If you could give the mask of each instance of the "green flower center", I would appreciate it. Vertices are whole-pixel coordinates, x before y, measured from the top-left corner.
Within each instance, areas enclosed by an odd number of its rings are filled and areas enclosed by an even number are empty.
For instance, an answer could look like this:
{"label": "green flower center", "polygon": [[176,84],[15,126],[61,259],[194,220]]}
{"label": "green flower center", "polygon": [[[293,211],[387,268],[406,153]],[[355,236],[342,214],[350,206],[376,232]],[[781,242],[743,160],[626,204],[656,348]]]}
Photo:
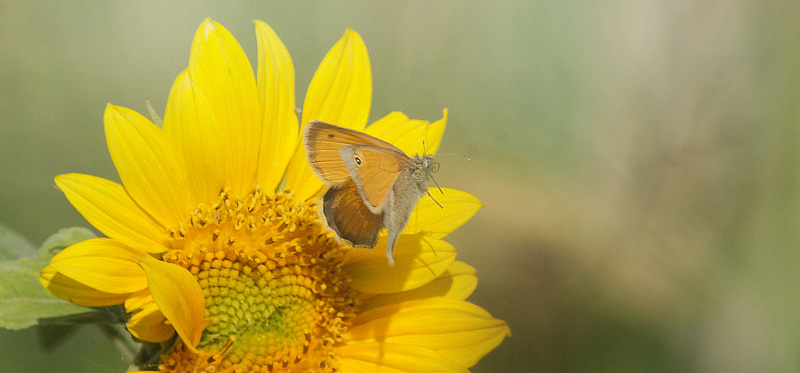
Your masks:
{"label": "green flower center", "polygon": [[254,193],[241,197],[222,192],[218,201],[211,206],[201,205],[196,208],[188,225],[171,230],[173,249],[164,255],[163,260],[186,267],[197,279],[205,296],[207,326],[198,348],[210,356],[200,356],[179,351],[164,358],[163,371],[192,371],[214,366],[223,371],[333,371],[333,347],[346,331],[347,320],[354,315],[356,292],[349,287],[350,280],[341,270],[348,249],[339,245],[319,223],[314,205],[293,200],[292,193],[286,191],[269,196],[258,187]]}

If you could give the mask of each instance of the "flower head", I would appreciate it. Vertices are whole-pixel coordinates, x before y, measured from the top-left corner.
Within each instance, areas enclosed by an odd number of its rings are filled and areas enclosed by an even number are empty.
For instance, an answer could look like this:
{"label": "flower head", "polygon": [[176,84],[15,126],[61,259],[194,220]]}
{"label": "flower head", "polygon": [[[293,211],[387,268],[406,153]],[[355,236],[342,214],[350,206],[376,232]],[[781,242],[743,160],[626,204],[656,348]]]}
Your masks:
{"label": "flower head", "polygon": [[[390,268],[383,257],[384,237],[374,251],[341,246],[320,222],[315,205],[323,184],[312,175],[299,139],[300,127],[295,113],[294,72],[288,52],[270,27],[256,21],[258,48],[257,76],[237,41],[219,24],[207,18],[196,32],[188,68],[178,76],[170,93],[162,129],[132,110],[108,104],[104,118],[108,147],[123,184],[88,175],[72,174],[56,176],[56,183],[79,212],[108,238],[93,239],[70,246],[54,257],[41,274],[42,285],[60,297],[85,306],[123,305],[130,316],[126,327],[138,339],[150,342],[171,341],[156,369],[167,372],[200,371],[211,368],[234,372],[257,371],[464,371],[492,349],[508,334],[507,324],[465,300],[478,283],[473,268],[455,260],[455,249],[441,238],[468,220],[480,207],[480,202],[467,193],[448,189],[439,201],[444,209],[423,198],[395,247],[397,264]],[[434,123],[409,119],[401,113],[391,113],[365,129],[371,98],[371,72],[365,46],[358,34],[349,29],[326,56],[308,88],[300,124],[316,119],[365,132],[395,144],[409,154],[419,153],[423,144],[434,153],[443,133],[447,116]]]}

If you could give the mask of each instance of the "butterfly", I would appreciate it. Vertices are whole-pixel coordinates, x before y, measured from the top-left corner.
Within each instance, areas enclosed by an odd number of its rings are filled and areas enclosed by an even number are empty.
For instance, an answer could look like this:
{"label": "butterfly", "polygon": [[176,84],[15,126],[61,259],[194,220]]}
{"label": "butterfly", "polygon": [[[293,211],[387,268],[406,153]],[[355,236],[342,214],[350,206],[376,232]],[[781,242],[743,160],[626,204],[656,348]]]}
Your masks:
{"label": "butterfly", "polygon": [[392,144],[363,133],[319,121],[311,121],[304,128],[303,139],[309,164],[316,175],[329,187],[322,198],[321,214],[328,226],[338,237],[354,246],[374,248],[379,232],[385,226],[387,230],[387,256],[389,265],[393,265],[393,248],[399,235],[408,222],[412,211],[421,197],[428,193],[425,181],[438,165],[432,161],[432,155],[410,157]]}

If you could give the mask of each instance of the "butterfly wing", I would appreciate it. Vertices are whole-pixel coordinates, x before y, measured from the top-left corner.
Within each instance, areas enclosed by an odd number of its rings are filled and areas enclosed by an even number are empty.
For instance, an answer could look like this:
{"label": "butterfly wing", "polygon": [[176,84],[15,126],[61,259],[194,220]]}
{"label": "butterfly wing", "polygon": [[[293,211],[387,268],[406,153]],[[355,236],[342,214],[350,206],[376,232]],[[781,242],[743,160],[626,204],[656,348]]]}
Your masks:
{"label": "butterfly wing", "polygon": [[378,234],[383,226],[383,213],[373,214],[365,205],[354,181],[350,180],[347,182],[331,186],[323,197],[322,212],[329,227],[338,237],[347,241],[355,246],[374,247]]}
{"label": "butterfly wing", "polygon": [[315,174],[328,185],[346,182],[351,179],[351,174],[342,159],[339,152],[342,147],[356,145],[367,145],[379,148],[392,149],[403,153],[393,145],[364,133],[318,121],[311,121],[305,125],[303,137],[304,144],[306,148],[308,161]]}
{"label": "butterfly wing", "polygon": [[373,213],[381,212],[390,192],[409,159],[405,154],[398,150],[364,145],[357,146],[347,146],[340,149],[340,156],[354,181],[365,203]]}

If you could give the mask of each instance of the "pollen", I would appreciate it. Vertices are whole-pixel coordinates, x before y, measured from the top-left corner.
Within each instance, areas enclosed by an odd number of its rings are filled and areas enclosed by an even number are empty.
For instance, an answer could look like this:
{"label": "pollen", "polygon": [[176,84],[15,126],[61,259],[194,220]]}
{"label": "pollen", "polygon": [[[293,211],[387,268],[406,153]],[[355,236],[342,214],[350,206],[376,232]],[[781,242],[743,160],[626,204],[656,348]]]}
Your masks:
{"label": "pollen", "polygon": [[164,254],[163,260],[183,266],[195,276],[204,293],[206,328],[198,348],[200,354],[191,353],[179,343],[171,354],[162,357],[161,371],[278,372],[335,371],[334,348],[347,330],[349,320],[355,314],[356,292],[349,287],[350,280],[342,270],[347,248],[340,246],[318,221],[315,205],[294,199],[289,190],[270,195],[258,187],[252,194],[237,197],[224,190],[213,205],[198,205],[187,224],[170,229],[172,250]]}

